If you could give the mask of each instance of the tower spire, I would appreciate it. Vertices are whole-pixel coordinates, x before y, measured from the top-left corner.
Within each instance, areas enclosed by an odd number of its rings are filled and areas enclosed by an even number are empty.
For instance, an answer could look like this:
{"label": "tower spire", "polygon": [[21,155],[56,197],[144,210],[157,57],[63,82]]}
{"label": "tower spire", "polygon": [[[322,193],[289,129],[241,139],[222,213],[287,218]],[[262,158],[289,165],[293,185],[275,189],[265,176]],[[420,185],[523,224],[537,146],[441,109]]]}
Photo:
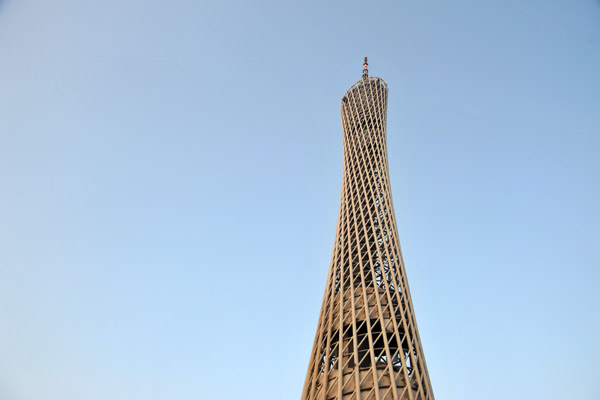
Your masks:
{"label": "tower spire", "polygon": [[364,58],[363,70],[363,74],[362,76],[363,80],[367,80],[368,78],[368,66],[367,57]]}

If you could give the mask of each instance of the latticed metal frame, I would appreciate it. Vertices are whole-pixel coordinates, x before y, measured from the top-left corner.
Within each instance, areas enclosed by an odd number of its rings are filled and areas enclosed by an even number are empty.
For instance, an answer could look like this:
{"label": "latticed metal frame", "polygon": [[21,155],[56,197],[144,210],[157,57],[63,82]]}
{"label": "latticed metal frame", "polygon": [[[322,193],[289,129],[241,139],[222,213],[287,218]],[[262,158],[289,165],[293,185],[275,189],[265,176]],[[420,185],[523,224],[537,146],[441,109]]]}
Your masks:
{"label": "latticed metal frame", "polygon": [[402,258],[393,209],[388,167],[386,132],[388,88],[381,78],[368,76],[365,59],[364,76],[345,93],[341,106],[344,157],[341,201],[333,253],[315,339],[302,396],[302,400],[425,400],[434,399],[420,340]]}

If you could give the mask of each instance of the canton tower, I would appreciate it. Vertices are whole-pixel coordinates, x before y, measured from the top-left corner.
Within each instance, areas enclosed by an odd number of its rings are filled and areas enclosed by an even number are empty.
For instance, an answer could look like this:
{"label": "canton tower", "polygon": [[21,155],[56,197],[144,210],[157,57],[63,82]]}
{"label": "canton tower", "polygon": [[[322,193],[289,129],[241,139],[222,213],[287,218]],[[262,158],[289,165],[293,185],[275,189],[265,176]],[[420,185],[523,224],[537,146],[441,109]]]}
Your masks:
{"label": "canton tower", "polygon": [[340,207],[332,257],[316,335],[301,400],[434,400],[433,394],[415,318],[400,247],[393,208],[389,176],[386,137],[386,125],[388,90],[387,85],[381,78],[369,76],[365,57],[362,79],[351,86],[342,99],[341,108],[343,143],[343,175]]}

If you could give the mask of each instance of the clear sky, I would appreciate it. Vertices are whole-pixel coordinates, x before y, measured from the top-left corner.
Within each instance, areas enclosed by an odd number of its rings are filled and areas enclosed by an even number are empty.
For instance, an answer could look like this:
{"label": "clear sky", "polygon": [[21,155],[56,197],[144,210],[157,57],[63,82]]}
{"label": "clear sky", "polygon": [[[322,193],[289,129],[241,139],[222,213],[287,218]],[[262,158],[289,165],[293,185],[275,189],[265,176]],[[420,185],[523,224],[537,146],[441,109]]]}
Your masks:
{"label": "clear sky", "polygon": [[360,78],[363,56],[369,56],[371,75],[381,76],[389,84],[388,134],[390,170],[398,228],[426,359],[437,399],[478,400],[513,399],[600,400],[600,160],[600,1],[594,0],[415,1],[145,1],[0,0],[0,400],[261,399],[298,399],[303,385],[331,255],[341,187],[342,148],[339,103],[346,89]]}

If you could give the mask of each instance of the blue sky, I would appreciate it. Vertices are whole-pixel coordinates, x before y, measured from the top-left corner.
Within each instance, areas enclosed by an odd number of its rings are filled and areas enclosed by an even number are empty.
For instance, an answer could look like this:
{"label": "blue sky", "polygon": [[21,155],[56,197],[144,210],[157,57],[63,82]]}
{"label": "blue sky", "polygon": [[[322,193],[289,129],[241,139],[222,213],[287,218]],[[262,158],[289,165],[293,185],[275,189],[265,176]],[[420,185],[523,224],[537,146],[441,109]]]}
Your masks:
{"label": "blue sky", "polygon": [[360,78],[363,56],[369,56],[371,74],[383,77],[389,85],[388,151],[396,217],[419,327],[434,391],[438,399],[599,399],[600,395],[599,238],[600,2],[563,0],[314,2],[140,1],[4,0],[0,10],[0,400],[125,399],[298,399],[302,388],[329,265],[340,195],[342,154],[339,102],[346,89]]}

